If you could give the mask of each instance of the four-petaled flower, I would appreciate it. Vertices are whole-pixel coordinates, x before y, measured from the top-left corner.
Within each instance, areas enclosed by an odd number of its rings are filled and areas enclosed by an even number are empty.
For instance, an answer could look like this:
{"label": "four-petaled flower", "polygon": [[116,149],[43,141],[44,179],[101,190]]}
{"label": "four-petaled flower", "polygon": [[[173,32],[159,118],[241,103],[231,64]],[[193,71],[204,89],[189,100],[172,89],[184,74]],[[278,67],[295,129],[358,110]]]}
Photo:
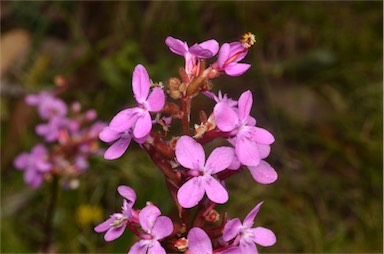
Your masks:
{"label": "four-petaled flower", "polygon": [[224,71],[227,75],[232,76],[239,76],[248,70],[251,66],[250,64],[237,63],[246,57],[248,50],[241,42],[233,42],[231,43],[224,43],[220,48],[218,56],[217,62],[213,64],[213,67],[219,71]]}
{"label": "four-petaled flower", "polygon": [[219,45],[217,41],[212,39],[213,40],[208,40],[203,42],[199,44],[195,44],[189,48],[187,43],[175,38],[168,36],[165,41],[165,42],[169,48],[172,52],[179,55],[184,56],[185,60],[185,71],[189,76],[194,75],[198,75],[197,71],[199,65],[195,63],[197,59],[203,59],[210,58],[217,54],[219,49]]}
{"label": "four-petaled flower", "polygon": [[132,220],[134,216],[134,212],[132,208],[136,200],[136,195],[135,191],[131,188],[127,186],[118,186],[118,191],[121,196],[125,198],[123,202],[122,211],[121,213],[114,213],[111,217],[94,228],[95,232],[101,233],[107,231],[104,237],[105,241],[112,241],[116,239],[122,235],[127,225],[127,222]]}
{"label": "four-petaled flower", "polygon": [[44,173],[51,171],[52,165],[48,160],[48,153],[45,147],[41,144],[36,144],[32,149],[30,153],[22,153],[15,158],[14,162],[14,166],[19,169],[24,171],[24,178],[25,182],[31,186],[31,187],[36,188],[40,186],[43,180]]}
{"label": "four-petaled flower", "polygon": [[139,216],[139,222],[142,228],[145,233],[141,235],[141,240],[133,245],[128,253],[131,254],[143,254],[147,253],[152,254],[165,254],[166,252],[164,248],[161,245],[159,241],[160,240],[170,235],[173,231],[173,224],[170,218],[166,216],[160,216],[161,214],[160,210],[156,206],[152,205],[148,205],[140,211]]}
{"label": "four-petaled flower", "polygon": [[181,186],[177,193],[178,200],[181,206],[185,208],[190,208],[198,204],[198,203],[203,197],[205,192],[211,201],[222,204],[228,201],[228,192],[219,181],[212,176],[212,175],[224,170],[232,163],[234,155],[233,148],[227,147],[220,147],[213,150],[205,163],[205,154],[202,145],[198,143],[192,138],[188,136],[183,136],[177,141],[175,154],[177,161],[185,168],[189,169],[188,174],[193,177]]}
{"label": "four-petaled flower", "polygon": [[269,229],[261,227],[252,228],[256,216],[263,202],[261,202],[255,206],[255,207],[246,217],[242,224],[239,218],[228,220],[224,227],[223,234],[223,240],[228,242],[235,237],[233,244],[237,244],[238,242],[242,253],[258,254],[256,244],[266,247],[271,246],[276,243],[276,237],[274,233]]}
{"label": "four-petaled flower", "polygon": [[137,65],[134,70],[133,74],[132,83],[133,91],[135,99],[138,104],[137,107],[125,109],[119,112],[112,120],[109,125],[110,129],[116,132],[121,133],[128,131],[132,128],[133,130],[133,137],[140,139],[148,135],[152,128],[152,122],[150,112],[159,112],[164,107],[165,101],[165,95],[163,89],[159,87],[154,87],[150,94],[150,87],[151,83],[146,69],[141,65]]}

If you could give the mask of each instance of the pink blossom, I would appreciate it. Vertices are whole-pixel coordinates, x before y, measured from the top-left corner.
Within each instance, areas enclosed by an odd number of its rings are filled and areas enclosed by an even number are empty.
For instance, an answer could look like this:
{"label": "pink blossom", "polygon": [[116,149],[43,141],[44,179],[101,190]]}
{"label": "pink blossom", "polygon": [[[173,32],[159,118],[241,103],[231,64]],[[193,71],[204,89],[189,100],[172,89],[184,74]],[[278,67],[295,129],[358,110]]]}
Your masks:
{"label": "pink blossom", "polygon": [[208,40],[203,42],[199,44],[195,44],[189,48],[187,43],[175,38],[168,36],[165,42],[169,48],[172,52],[179,55],[184,56],[185,60],[185,70],[188,75],[193,75],[196,71],[196,61],[198,58],[203,59],[210,58],[217,54],[219,49],[219,45],[217,41],[212,39],[213,40]]}
{"label": "pink blossom", "polygon": [[170,218],[164,216],[160,216],[161,214],[160,210],[156,206],[152,205],[148,205],[140,211],[139,216],[139,222],[142,228],[145,233],[141,236],[142,238],[139,242],[135,243],[131,248],[128,253],[131,254],[143,254],[147,253],[160,254],[165,254],[166,252],[164,248],[161,245],[159,241],[160,240],[170,235],[173,231],[173,224]]}
{"label": "pink blossom", "polygon": [[248,49],[240,42],[234,42],[230,43],[224,43],[220,48],[217,63],[213,64],[214,68],[220,71],[224,71],[227,75],[232,76],[240,76],[252,66],[250,64],[238,63],[240,61],[247,55]]}
{"label": "pink blossom", "polygon": [[190,208],[198,204],[198,203],[203,197],[205,193],[212,202],[222,204],[228,201],[228,192],[219,181],[212,176],[213,175],[226,169],[231,163],[233,161],[234,153],[233,149],[228,147],[219,147],[214,149],[206,161],[205,160],[205,154],[202,146],[189,136],[183,136],[177,141],[175,154],[178,162],[185,168],[189,169],[189,173],[192,177],[179,188],[177,195],[178,200],[181,206],[185,208]]}
{"label": "pink blossom", "polygon": [[66,115],[67,113],[67,106],[65,102],[51,94],[51,93],[43,91],[36,95],[31,94],[26,96],[25,100],[27,104],[33,106],[37,106],[39,114],[42,119],[48,119],[52,117],[62,117]]}
{"label": "pink blossom", "polygon": [[133,135],[136,139],[140,139],[148,135],[152,128],[152,124],[150,112],[158,112],[164,107],[165,101],[165,96],[164,91],[159,87],[155,87],[150,94],[150,81],[149,76],[143,65],[137,65],[134,70],[133,74],[132,83],[133,91],[135,99],[138,104],[137,107],[125,109],[119,112],[112,120],[109,125],[110,129],[118,133],[123,133],[133,128]]}
{"label": "pink blossom", "polygon": [[125,198],[123,202],[122,211],[121,213],[115,213],[108,219],[94,228],[97,233],[107,232],[104,237],[105,241],[112,241],[116,239],[122,235],[126,227],[128,221],[132,221],[133,217],[133,212],[132,208],[136,200],[136,195],[135,191],[131,188],[127,186],[118,186],[118,191],[121,196]]}
{"label": "pink blossom", "polygon": [[276,237],[274,233],[269,229],[261,227],[252,228],[256,216],[259,211],[261,206],[264,202],[261,202],[255,206],[255,207],[246,217],[242,224],[239,218],[228,220],[224,228],[223,233],[223,240],[228,241],[235,238],[233,245],[239,242],[239,246],[241,250],[241,253],[253,253],[257,254],[258,253],[255,243],[265,247],[271,246],[276,243]]}

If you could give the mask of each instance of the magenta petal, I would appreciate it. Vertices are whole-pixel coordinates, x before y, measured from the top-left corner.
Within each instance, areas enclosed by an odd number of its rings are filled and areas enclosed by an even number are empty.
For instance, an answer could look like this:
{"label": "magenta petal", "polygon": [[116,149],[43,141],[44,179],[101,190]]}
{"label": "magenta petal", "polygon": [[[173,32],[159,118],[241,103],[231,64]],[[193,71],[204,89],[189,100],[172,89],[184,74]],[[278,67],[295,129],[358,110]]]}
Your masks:
{"label": "magenta petal", "polygon": [[198,143],[192,138],[188,136],[184,136],[180,137],[176,144],[175,154],[176,154],[177,161],[184,167],[190,169],[200,170],[203,168],[205,161],[205,154],[202,146]]}
{"label": "magenta petal", "polygon": [[104,240],[108,242],[116,239],[122,235],[126,227],[126,225],[125,223],[118,227],[111,227],[106,233],[104,237]]}
{"label": "magenta petal", "polygon": [[35,188],[39,187],[42,184],[43,180],[42,174],[38,172],[33,168],[28,168],[25,170],[24,177],[24,181],[32,187]]}
{"label": "magenta petal", "polygon": [[164,238],[170,235],[173,231],[173,223],[171,219],[165,216],[159,216],[156,220],[151,232],[155,239],[159,240]]}
{"label": "magenta petal", "polygon": [[36,162],[36,169],[42,173],[50,171],[52,167],[52,163],[51,165],[49,162],[41,160],[37,161]]}
{"label": "magenta petal", "polygon": [[247,228],[249,228],[254,224],[254,220],[259,211],[262,204],[263,204],[263,200],[262,202],[260,202],[250,211],[246,217],[243,222],[243,226]]}
{"label": "magenta petal", "polygon": [[208,49],[202,48],[199,44],[195,44],[189,49],[189,53],[195,56],[195,57],[202,58],[209,58],[213,56],[213,53]]}
{"label": "magenta petal", "polygon": [[19,155],[18,155],[14,161],[14,166],[19,169],[24,169],[28,164],[29,158],[29,154],[24,152]]}
{"label": "magenta petal", "polygon": [[149,93],[150,85],[150,81],[149,76],[144,66],[140,64],[135,67],[133,74],[132,81],[132,85],[135,98],[138,103],[140,103],[144,102],[147,98]]}
{"label": "magenta petal", "polygon": [[230,76],[239,76],[246,72],[251,66],[250,64],[238,63],[231,63],[224,67],[224,69],[225,73]]}
{"label": "magenta petal", "polygon": [[276,237],[274,233],[269,229],[262,227],[258,227],[251,229],[254,234],[254,239],[253,237],[254,242],[262,246],[266,247],[274,245],[276,242]]}
{"label": "magenta petal", "polygon": [[278,176],[277,172],[266,162],[267,161],[261,160],[259,165],[255,167],[251,167],[253,166],[248,167],[255,181],[256,181],[262,184],[270,184],[276,181],[278,177]]}
{"label": "magenta petal", "polygon": [[205,183],[205,191],[209,199],[214,202],[219,204],[223,204],[227,202],[229,198],[227,190],[225,189],[223,185],[219,183],[216,179],[211,176],[203,176],[206,178]]}
{"label": "magenta petal", "polygon": [[217,147],[219,148],[214,149],[208,158],[206,162],[205,167],[206,171],[210,173],[210,174],[214,174],[224,170],[224,169],[228,168],[231,164],[233,160],[234,156],[234,149],[229,147]]}
{"label": "magenta petal", "polygon": [[119,194],[126,199],[132,203],[135,203],[136,199],[136,195],[135,191],[131,188],[127,186],[122,185],[117,188]]}
{"label": "magenta petal", "polygon": [[[129,108],[119,112],[116,116],[114,116],[109,125],[109,128],[114,131],[119,132],[123,132],[129,130],[135,123],[138,117],[138,114],[141,109],[137,108]],[[104,141],[107,142],[109,141]]]}
{"label": "magenta petal", "polygon": [[250,114],[251,108],[253,103],[253,99],[252,94],[250,90],[246,90],[248,91],[243,92],[240,97],[238,101],[238,115],[240,120],[244,120],[247,119]]}
{"label": "magenta petal", "polygon": [[148,247],[145,243],[144,240],[140,240],[140,241],[135,243],[130,249],[128,253],[129,254],[147,254],[147,251]]}
{"label": "magenta petal", "polygon": [[148,254],[166,254],[166,251],[165,250],[158,241],[152,241],[152,243],[149,247],[148,250]]}
{"label": "magenta petal", "polygon": [[187,53],[188,49],[188,47],[187,43],[181,41],[181,40],[168,36],[165,41],[166,44],[173,53],[183,56]]}
{"label": "magenta petal", "polygon": [[208,40],[203,42],[199,44],[201,48],[208,49],[212,54],[212,56],[216,55],[218,53],[219,49],[219,44],[216,40],[212,39],[210,40]]}
{"label": "magenta petal", "polygon": [[245,137],[241,136],[239,137],[238,137],[236,141],[236,145],[235,149],[237,158],[238,158],[241,163],[247,166],[257,166],[260,162],[260,154],[258,148],[257,143],[254,142]]}
{"label": "magenta petal", "polygon": [[110,160],[116,159],[122,156],[127,149],[130,143],[131,139],[131,137],[130,136],[126,136],[121,138],[109,147],[106,151],[104,155],[104,158]]}
{"label": "magenta petal", "polygon": [[255,141],[259,143],[268,145],[272,144],[275,140],[273,135],[268,131],[262,128],[256,127],[251,127],[253,128],[252,132],[252,136]]}
{"label": "magenta petal", "polygon": [[228,43],[224,43],[221,47],[219,53],[217,62],[219,67],[222,69],[225,63],[229,57],[230,51],[230,45]]}
{"label": "magenta petal", "polygon": [[232,131],[237,125],[239,121],[238,115],[236,113],[227,103],[221,102],[219,104],[218,102],[214,108],[214,114],[217,126],[221,131],[226,132]]}
{"label": "magenta petal", "polygon": [[223,240],[227,242],[236,237],[241,231],[242,224],[239,218],[235,218],[227,221],[224,227],[223,232]]}
{"label": "magenta petal", "polygon": [[258,254],[258,251],[256,245],[252,241],[250,242],[244,241],[240,241],[240,245],[241,253],[247,253]]}
{"label": "magenta petal", "polygon": [[269,156],[271,149],[270,145],[267,145],[258,143],[257,145],[259,150],[261,159],[264,159]]}
{"label": "magenta petal", "polygon": [[140,139],[144,137],[149,134],[152,128],[152,124],[151,117],[149,112],[143,112],[143,113],[137,120],[134,129],[133,134],[136,139]]}
{"label": "magenta petal", "polygon": [[110,218],[96,226],[94,229],[97,233],[101,233],[106,231],[111,227],[110,225],[114,220],[113,216],[112,218],[111,216]]}
{"label": "magenta petal", "polygon": [[153,112],[157,112],[161,110],[164,107],[165,103],[165,95],[163,89],[159,88],[161,87],[157,87],[153,89],[148,98],[146,102],[146,107],[148,111]]}
{"label": "magenta petal", "polygon": [[103,128],[103,129],[99,134],[100,141],[101,140],[105,142],[111,142],[116,140],[120,138],[121,136],[121,132],[119,132],[111,130],[109,126],[107,126]]}
{"label": "magenta petal", "polygon": [[188,241],[188,250],[192,252],[194,254],[207,253],[211,253],[213,252],[212,243],[209,237],[206,233],[205,231],[200,228],[196,227],[193,228],[189,230],[187,237]]}
{"label": "magenta petal", "polygon": [[153,231],[152,230],[152,229],[155,223],[156,219],[160,216],[161,212],[156,206],[152,205],[148,205],[141,210],[139,214],[139,221],[142,228],[144,230],[147,232]]}
{"label": "magenta petal", "polygon": [[187,208],[191,208],[198,204],[199,201],[203,198],[204,194],[204,188],[201,175],[198,177],[194,177],[189,180],[180,187],[177,193],[177,197],[179,202],[182,207]]}

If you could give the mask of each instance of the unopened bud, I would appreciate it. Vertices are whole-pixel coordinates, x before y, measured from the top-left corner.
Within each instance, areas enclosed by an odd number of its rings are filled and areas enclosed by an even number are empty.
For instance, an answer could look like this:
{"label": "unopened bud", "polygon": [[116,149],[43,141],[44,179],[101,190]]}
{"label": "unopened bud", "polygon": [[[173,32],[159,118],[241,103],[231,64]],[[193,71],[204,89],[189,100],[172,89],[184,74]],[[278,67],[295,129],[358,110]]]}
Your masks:
{"label": "unopened bud", "polygon": [[187,249],[188,245],[188,239],[184,238],[186,237],[181,237],[183,238],[180,238],[174,241],[174,245],[179,251],[183,252]]}
{"label": "unopened bud", "polygon": [[220,217],[220,215],[215,209],[211,209],[213,210],[210,210],[208,214],[204,216],[204,218],[207,222],[211,222],[214,223],[218,221],[219,221]]}
{"label": "unopened bud", "polygon": [[182,92],[180,90],[181,82],[178,78],[174,77],[173,77],[169,79],[167,83],[168,92],[171,97],[171,98],[176,99],[180,98],[182,96]]}

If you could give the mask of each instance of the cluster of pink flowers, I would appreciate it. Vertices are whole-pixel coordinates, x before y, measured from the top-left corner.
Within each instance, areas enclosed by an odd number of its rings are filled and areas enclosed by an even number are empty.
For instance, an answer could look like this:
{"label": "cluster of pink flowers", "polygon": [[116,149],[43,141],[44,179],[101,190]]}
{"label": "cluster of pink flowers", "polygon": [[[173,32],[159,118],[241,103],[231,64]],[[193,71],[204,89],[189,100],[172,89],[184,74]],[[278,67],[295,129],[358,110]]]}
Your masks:
{"label": "cluster of pink flowers", "polygon": [[53,177],[58,176],[64,187],[73,188],[77,187],[78,183],[78,176],[83,172],[88,169],[89,156],[96,154],[102,154],[103,150],[99,149],[98,144],[98,136],[100,132],[106,125],[105,123],[97,120],[97,114],[95,110],[91,109],[83,113],[81,111],[81,104],[78,102],[73,103],[70,107],[61,99],[57,97],[51,92],[43,91],[37,94],[31,94],[26,96],[25,100],[27,104],[36,107],[39,117],[46,122],[38,124],[34,131],[45,140],[45,144],[41,143],[36,144],[32,149],[30,153],[24,152],[17,156],[14,162],[14,166],[18,169],[24,171],[24,179],[27,184],[34,188],[39,188],[44,181],[50,181]]}
{"label": "cluster of pink flowers", "polygon": [[[266,247],[274,245],[276,241],[275,234],[269,229],[262,227],[253,227],[255,218],[263,202],[259,202],[246,217],[242,223],[239,218],[229,218],[226,214],[222,216],[214,209],[217,205],[226,203],[230,197],[225,180],[247,167],[256,182],[263,184],[270,184],[276,181],[278,177],[276,172],[266,160],[271,150],[270,146],[275,140],[270,132],[256,125],[256,119],[250,115],[253,102],[252,91],[244,91],[238,100],[231,99],[220,91],[216,95],[212,90],[213,86],[211,80],[223,74],[231,76],[240,76],[250,68],[250,64],[241,63],[255,41],[254,35],[246,32],[239,42],[224,43],[221,47],[216,40],[209,40],[189,47],[187,43],[175,38],[168,37],[165,42],[171,51],[185,58],[185,66],[179,69],[180,78],[173,77],[168,80],[165,88],[159,83],[152,83],[144,66],[138,64],[133,72],[132,85],[136,106],[120,111],[100,133],[100,139],[111,144],[104,154],[105,158],[110,160],[119,158],[125,153],[132,139],[146,151],[163,174],[177,210],[177,216],[173,218],[162,216],[160,210],[150,201],[143,209],[135,209],[136,193],[129,186],[118,186],[118,192],[124,199],[121,213],[116,213],[95,228],[95,232],[105,232],[105,241],[111,241],[121,236],[127,228],[141,239],[130,248],[129,253],[164,253],[168,252],[201,253],[258,253],[256,244]],[[205,111],[200,112],[200,122],[191,129],[191,111],[193,99],[201,93],[214,101],[215,105],[208,117]],[[207,158],[203,146],[216,139],[227,140],[227,145],[215,148]],[[170,134],[172,121],[181,121],[182,135]],[[208,65],[206,60],[218,55],[216,61]],[[194,217],[190,219],[191,209],[197,206]]]}

